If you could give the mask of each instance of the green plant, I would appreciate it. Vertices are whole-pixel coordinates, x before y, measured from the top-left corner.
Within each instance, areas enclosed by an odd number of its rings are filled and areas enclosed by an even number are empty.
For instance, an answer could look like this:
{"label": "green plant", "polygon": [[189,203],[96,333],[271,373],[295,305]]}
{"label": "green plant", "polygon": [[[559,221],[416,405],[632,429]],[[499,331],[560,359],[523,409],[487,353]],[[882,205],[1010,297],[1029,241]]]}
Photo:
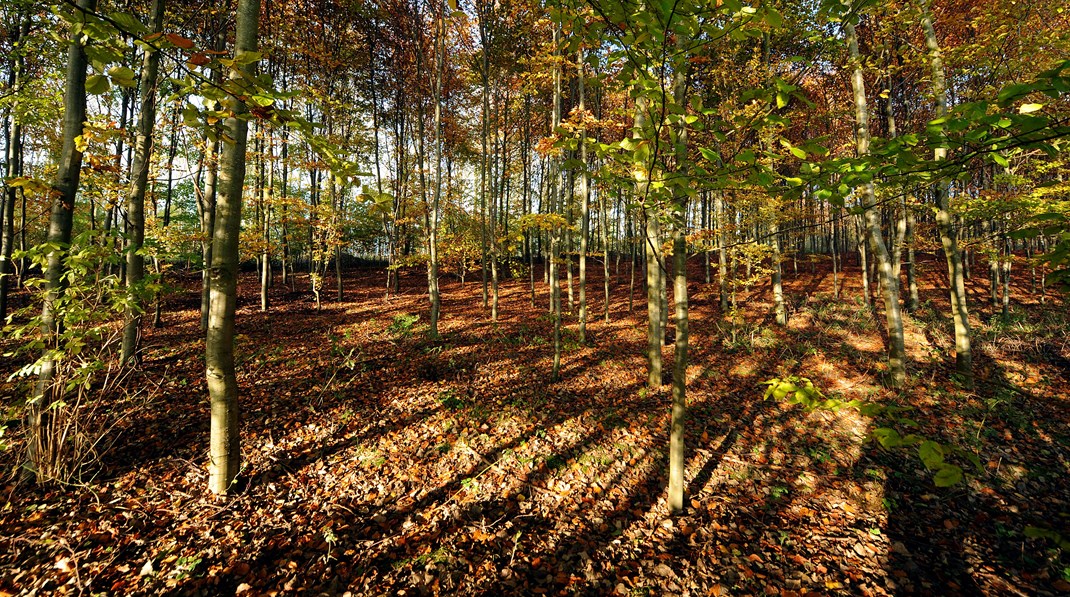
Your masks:
{"label": "green plant", "polygon": [[392,323],[387,326],[386,331],[397,339],[401,339],[406,338],[412,335],[413,328],[420,317],[418,314],[411,315],[407,314],[399,314],[394,316]]}
{"label": "green plant", "polygon": [[1046,539],[1050,540],[1062,551],[1070,551],[1070,537],[1067,537],[1052,529],[1043,527],[1030,526],[1026,526],[1023,534],[1027,537],[1037,539]]}
{"label": "green plant", "polygon": [[442,406],[451,411],[457,411],[463,409],[466,405],[465,401],[455,396],[453,388],[449,388],[438,393],[437,399]]}
{"label": "green plant", "polygon": [[935,485],[939,487],[950,487],[963,481],[965,471],[960,465],[950,461],[952,458],[972,464],[980,474],[984,471],[978,455],[953,445],[940,443],[912,432],[900,432],[900,429],[919,427],[916,422],[899,414],[906,408],[856,400],[846,401],[836,398],[827,398],[808,378],[790,376],[786,378],[774,378],[762,383],[767,386],[763,398],[787,399],[789,403],[801,405],[808,410],[820,409],[833,411],[846,407],[853,408],[865,416],[883,419],[888,423],[884,426],[875,428],[868,439],[877,442],[883,449],[916,448],[917,455],[927,469],[932,472]]}
{"label": "green plant", "polygon": [[[68,249],[46,243],[15,255],[16,260],[24,257],[45,270],[52,254],[60,253],[63,264],[59,288],[50,289],[44,277],[27,280],[33,300],[12,318],[23,323],[4,327],[4,335],[18,345],[3,356],[27,363],[8,378],[26,378],[25,386],[34,386],[28,399],[21,404],[28,420],[27,449],[29,466],[39,482],[55,481],[64,483],[80,478],[85,468],[96,463],[112,444],[111,429],[137,412],[148,394],[131,391],[127,382],[132,370],[120,365],[121,331],[113,324],[131,310],[138,310],[161,288],[153,275],[128,290],[114,272],[120,262],[112,239],[88,231],[75,238]],[[51,317],[43,315],[46,304]],[[37,384],[28,383],[36,376]]]}

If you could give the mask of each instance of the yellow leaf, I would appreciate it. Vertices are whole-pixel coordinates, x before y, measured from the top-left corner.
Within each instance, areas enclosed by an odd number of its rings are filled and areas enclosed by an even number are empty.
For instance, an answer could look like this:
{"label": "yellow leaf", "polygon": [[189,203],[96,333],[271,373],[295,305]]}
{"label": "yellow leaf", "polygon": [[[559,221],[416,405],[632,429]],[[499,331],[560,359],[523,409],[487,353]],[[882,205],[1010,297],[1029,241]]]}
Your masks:
{"label": "yellow leaf", "polygon": [[1044,104],[1032,103],[1024,104],[1019,108],[1019,113],[1023,114],[1027,114],[1038,111],[1044,107]]}

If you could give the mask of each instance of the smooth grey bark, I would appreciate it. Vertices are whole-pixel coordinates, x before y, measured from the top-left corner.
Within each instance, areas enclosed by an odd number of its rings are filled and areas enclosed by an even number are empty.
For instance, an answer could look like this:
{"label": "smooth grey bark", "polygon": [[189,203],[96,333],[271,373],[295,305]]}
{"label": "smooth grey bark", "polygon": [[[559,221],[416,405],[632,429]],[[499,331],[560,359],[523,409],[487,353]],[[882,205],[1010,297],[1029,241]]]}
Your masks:
{"label": "smooth grey bark", "polygon": [[[863,216],[868,237],[876,259],[884,301],[886,322],[888,334],[888,354],[889,382],[897,388],[906,382],[906,370],[903,325],[899,300],[899,283],[894,279],[890,254],[884,241],[880,223],[880,216],[876,209],[875,189],[873,183],[864,184],[862,197],[864,212]],[[863,156],[869,153],[870,136],[868,110],[857,40],[854,26],[848,22],[844,24],[847,36],[852,68],[851,82],[855,108],[857,153]]]}
{"label": "smooth grey bark", "polygon": [[[603,315],[605,323],[610,323],[610,264],[609,266],[610,252],[608,230],[609,215],[607,203],[604,190],[599,190],[598,194],[598,198],[600,206],[601,222],[601,227],[600,231],[603,251],[604,299],[604,310]],[[618,272],[619,270],[619,257],[620,253],[618,251]]]}
{"label": "smooth grey bark", "polygon": [[[967,387],[973,387],[971,333],[969,321],[962,254],[959,248],[957,235],[950,210],[949,183],[943,178],[936,185],[936,222],[949,273],[949,291],[954,330],[956,355],[956,371],[962,376]],[[937,118],[943,118],[947,112],[947,93],[942,55],[932,22],[932,17],[926,2],[922,2],[922,25],[925,35],[932,73],[933,89]],[[944,161],[947,157],[947,149],[938,147],[933,151],[936,161]]]}
{"label": "smooth grey bark", "polygon": [[[674,297],[676,328],[672,392],[672,404],[670,424],[668,499],[669,510],[675,514],[684,509],[685,437],[685,428],[687,409],[686,391],[689,339],[689,307],[687,283],[687,211],[688,195],[686,190],[676,186],[674,193],[673,247],[674,275]],[[685,120],[681,118],[675,141],[676,175],[686,180],[689,173],[687,166],[687,126]],[[674,99],[677,106],[686,106],[687,61],[682,61],[677,66],[674,76]],[[683,53],[684,38],[681,34],[677,39],[677,49]]]}
{"label": "smooth grey bark", "polygon": [[[49,352],[62,326],[62,313],[57,313],[55,305],[64,289],[65,259],[71,245],[74,207],[79,186],[83,152],[77,148],[76,137],[82,134],[86,117],[86,93],[85,86],[88,62],[82,41],[83,36],[75,35],[69,46],[64,106],[61,153],[54,185],[54,194],[47,238],[47,242],[52,246],[44,273],[46,294],[42,309],[41,322],[42,334],[47,340],[33,397],[28,405],[29,437],[27,444],[28,463],[40,482],[47,479],[49,465],[41,460],[46,456],[40,449],[49,408],[63,388],[54,383],[56,360],[50,357]],[[97,0],[79,0],[77,7],[88,12],[96,9]]]}
{"label": "smooth grey bark", "polygon": [[[481,259],[482,299],[483,309],[487,308],[489,299],[487,270],[488,246],[487,211],[488,207],[487,150],[489,131],[489,54],[487,50],[489,41],[487,31],[486,17],[483,13],[482,5],[477,4],[478,10],[480,43],[482,48],[481,75],[483,79],[481,123],[482,150],[480,160],[481,241]],[[559,98],[560,84],[560,75],[559,68],[554,69],[555,97]],[[559,27],[555,27],[553,40],[556,54],[560,36]],[[558,106],[554,127],[558,126],[560,121],[560,115]]]}
{"label": "smooth grey bark", "polygon": [[[126,199],[128,244],[126,255],[126,284],[128,295],[128,305],[125,316],[121,350],[121,361],[124,366],[136,361],[144,305],[139,293],[139,287],[144,279],[145,260],[141,250],[144,244],[145,228],[145,199],[148,183],[149,168],[153,146],[153,135],[156,117],[157,82],[161,52],[146,46],[141,73],[141,98],[137,136],[135,140],[135,151],[130,184]],[[165,0],[153,0],[151,29],[153,33],[162,31],[165,9]]]}
{"label": "smooth grey bark", "polygon": [[726,244],[725,208],[723,191],[715,191],[714,206],[715,225],[717,229],[716,236],[718,245],[717,249],[718,257],[718,279],[719,301],[722,316],[728,312],[729,306],[727,249]]}
{"label": "smooth grey bark", "polygon": [[[219,198],[216,209],[211,270],[211,295],[206,343],[206,376],[211,405],[209,464],[209,491],[225,495],[230,489],[240,466],[239,406],[234,357],[234,324],[237,293],[238,248],[248,129],[247,121],[242,117],[249,111],[244,103],[232,97],[233,115],[225,120],[224,128],[227,139],[221,151],[219,179]],[[234,59],[240,64],[257,49],[260,0],[238,0]],[[247,64],[230,72],[231,85],[240,86],[245,78],[253,75],[255,60],[249,60]]]}
{"label": "smooth grey bark", "polygon": [[[561,234],[559,226],[554,226],[550,232],[549,254],[547,258],[550,266],[549,279],[551,287],[551,312],[553,320],[554,352],[551,381],[557,381],[560,375],[561,355],[561,300],[559,255]],[[555,131],[561,125],[562,109],[562,81],[560,61],[555,59],[553,70],[553,81],[554,85],[551,130]],[[559,160],[555,159],[555,163],[551,167],[551,179],[549,199],[550,211],[554,209],[561,184],[561,174]],[[555,57],[560,57],[561,28],[558,23],[553,29],[553,51]],[[484,306],[486,303],[486,287],[484,283]]]}
{"label": "smooth grey bark", "polygon": [[[8,301],[12,274],[14,269],[12,259],[14,240],[14,210],[18,197],[17,188],[9,184],[5,188],[2,213],[2,236],[0,252],[0,322],[5,321],[8,313]],[[17,112],[18,97],[14,97],[11,108],[10,129],[6,151],[6,159],[5,178],[9,180],[22,175],[23,143],[23,127]],[[26,9],[11,46],[18,49],[10,59],[9,89],[18,90],[21,85],[24,66],[24,58],[19,43],[28,36],[30,25],[30,12]]]}
{"label": "smooth grey bark", "polygon": [[[269,307],[269,289],[272,277],[270,239],[271,212],[274,193],[274,165],[273,152],[274,148],[272,140],[265,134],[262,143],[263,151],[260,156],[261,179],[263,186],[261,193],[261,231],[263,247],[260,257],[261,266],[260,275],[260,308],[262,312],[267,311]],[[339,293],[342,285],[339,281]],[[266,177],[263,171],[266,167]],[[262,135],[265,132],[261,128]]]}
{"label": "smooth grey bark", "polygon": [[[587,283],[587,254],[589,238],[590,217],[589,210],[589,175],[587,149],[586,142],[587,138],[586,125],[580,127],[580,159],[582,163],[581,167],[579,200],[581,209],[581,221],[579,259],[579,340],[581,344],[586,342],[586,333],[588,310],[586,289]],[[578,107],[580,118],[585,120],[585,82],[584,55],[582,47],[577,49],[578,89]]]}
{"label": "smooth grey bark", "polygon": [[771,278],[774,304],[775,323],[780,326],[787,326],[787,310],[785,304],[782,277],[781,251],[779,233],[779,228],[776,222],[777,214],[773,215],[774,220],[770,227],[770,246],[772,250],[771,258],[773,267]]}
{"label": "smooth grey bark", "polygon": [[[662,342],[664,335],[662,316],[664,298],[661,250],[661,237],[659,213],[649,196],[651,169],[649,164],[637,164],[635,165],[636,189],[636,198],[643,206],[645,221],[643,242],[646,268],[647,316],[648,320],[647,336],[648,386],[655,391],[661,386],[663,365]],[[641,141],[648,125],[647,100],[641,96],[636,99],[633,138]]]}
{"label": "smooth grey bark", "polygon": [[[202,239],[202,284],[200,314],[201,318],[201,332],[207,332],[211,294],[211,277],[209,272],[212,261],[212,239],[214,228],[218,181],[220,124],[206,124],[205,133],[205,168],[204,191],[198,195],[199,215]],[[225,33],[221,26],[214,39],[214,50],[222,52],[225,42]],[[222,71],[218,68],[213,68],[211,77],[213,82],[218,85],[222,82]]]}
{"label": "smooth grey bark", "polygon": [[917,273],[916,256],[914,244],[914,233],[916,225],[915,216],[912,208],[909,202],[904,205],[905,215],[905,242],[907,253],[906,269],[907,275],[908,293],[907,310],[912,312],[917,310],[920,302],[917,278]]}
{"label": "smooth grey bark", "polygon": [[433,339],[439,337],[438,326],[441,301],[438,279],[438,244],[439,208],[441,197],[442,175],[442,116],[441,112],[445,23],[445,5],[439,5],[440,13],[437,20],[434,108],[435,178],[433,199],[431,209],[429,236],[429,253],[428,276],[430,311],[430,335]]}

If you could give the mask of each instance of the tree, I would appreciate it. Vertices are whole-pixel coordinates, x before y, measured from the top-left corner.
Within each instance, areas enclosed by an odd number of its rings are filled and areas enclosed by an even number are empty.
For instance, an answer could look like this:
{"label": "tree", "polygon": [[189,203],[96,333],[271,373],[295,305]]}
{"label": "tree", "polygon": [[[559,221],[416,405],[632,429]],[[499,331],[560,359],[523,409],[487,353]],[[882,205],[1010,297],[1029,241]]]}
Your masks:
{"label": "tree", "polygon": [[[72,239],[74,207],[79,188],[83,151],[78,141],[83,132],[86,115],[86,85],[88,61],[85,50],[86,41],[79,23],[84,22],[85,14],[96,9],[96,0],[79,0],[71,28],[72,39],[69,44],[60,160],[54,184],[54,194],[47,237],[49,248],[47,266],[44,274],[46,294],[42,309],[41,321],[42,333],[47,338],[57,336],[62,325],[63,314],[56,304],[65,283],[65,258]],[[61,395],[62,388],[53,382],[58,361],[47,346],[39,363],[39,376],[28,411],[30,436],[28,459],[39,480],[43,480],[42,455],[38,448],[49,407]]]}
{"label": "tree", "polygon": [[[157,78],[160,60],[160,51],[148,45],[144,52],[144,60],[141,75],[141,104],[131,182],[126,201],[129,242],[126,259],[126,283],[129,295],[123,334],[121,360],[125,365],[135,358],[144,306],[139,293],[144,277],[144,256],[142,252],[145,234],[145,218],[144,207],[153,142],[153,133],[156,117]],[[153,0],[151,30],[154,34],[162,31],[165,8],[165,0]]]}
{"label": "tree", "polygon": [[[876,257],[885,307],[885,316],[889,338],[888,356],[889,378],[893,386],[902,386],[906,380],[906,370],[903,325],[899,300],[899,282],[893,278],[891,257],[884,241],[879,214],[876,209],[876,201],[874,185],[871,179],[862,185],[861,198],[866,236]],[[869,115],[856,31],[854,25],[849,21],[844,23],[844,29],[847,40],[851,67],[851,81],[855,110],[857,154],[861,156],[868,156],[870,143]]]}
{"label": "tree", "polygon": [[[969,387],[973,385],[971,340],[962,257],[958,244],[957,232],[954,226],[949,203],[949,184],[945,178],[937,182],[935,190],[937,226],[948,269],[950,301],[953,321],[956,355],[956,369]],[[946,84],[942,56],[926,0],[921,1],[921,22],[929,55],[932,77],[933,95],[936,108],[935,115],[938,120],[946,118],[947,112]],[[934,158],[938,163],[947,159],[947,148],[937,146],[934,150]]]}
{"label": "tree", "polygon": [[229,77],[231,98],[228,102],[231,114],[224,123],[224,141],[220,159],[218,189],[212,244],[212,259],[210,271],[211,291],[205,350],[206,360],[206,374],[211,406],[209,469],[209,490],[217,494],[227,494],[239,470],[240,460],[239,409],[234,357],[234,321],[237,296],[238,250],[248,128],[248,108],[241,96],[249,87],[256,60],[260,0],[239,0],[236,15],[234,64]]}

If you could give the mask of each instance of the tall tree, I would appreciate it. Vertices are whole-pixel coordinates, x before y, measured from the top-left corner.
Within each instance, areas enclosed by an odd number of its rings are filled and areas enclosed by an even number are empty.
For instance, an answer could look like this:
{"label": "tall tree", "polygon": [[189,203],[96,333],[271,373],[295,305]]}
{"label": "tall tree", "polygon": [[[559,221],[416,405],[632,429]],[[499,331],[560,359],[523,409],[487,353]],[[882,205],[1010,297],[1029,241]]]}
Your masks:
{"label": "tall tree", "polygon": [[[75,202],[78,194],[83,153],[76,139],[82,135],[86,118],[86,81],[88,61],[85,51],[86,38],[72,27],[72,38],[69,45],[64,104],[61,153],[54,185],[54,192],[47,238],[50,247],[45,275],[46,294],[42,309],[41,324],[43,337],[51,340],[57,336],[62,325],[62,314],[56,303],[63,291],[66,271],[65,258],[71,245]],[[50,406],[63,388],[54,383],[57,361],[50,340],[39,363],[39,376],[28,411],[30,436],[28,447],[28,462],[41,481],[47,474],[47,463],[40,461],[44,455],[39,449],[45,422]],[[87,13],[96,10],[96,0],[80,0],[76,6],[74,17],[76,23]]]}
{"label": "tall tree", "polygon": [[[948,269],[950,302],[953,320],[956,355],[956,369],[969,387],[973,382],[971,341],[962,257],[949,203],[949,184],[946,178],[941,178],[935,187],[936,211],[936,222]],[[921,10],[921,21],[925,36],[929,57],[934,100],[936,108],[935,115],[938,121],[947,115],[947,90],[942,55],[932,22],[932,17],[926,0],[920,2]],[[934,159],[941,163],[947,159],[947,148],[937,147],[934,151]]]}
{"label": "tall tree", "polygon": [[11,109],[10,122],[6,151],[6,165],[5,178],[8,182],[5,186],[0,217],[2,224],[2,236],[0,252],[0,321],[6,320],[8,309],[8,300],[14,267],[11,259],[14,245],[14,222],[15,206],[18,199],[18,189],[9,181],[22,174],[23,146],[23,127],[22,120],[18,113],[18,93],[24,78],[25,59],[23,46],[29,35],[31,12],[28,6],[21,10],[20,22],[12,40],[12,53],[9,59],[9,89],[16,93]]}
{"label": "tall tree", "polygon": [[248,108],[240,97],[252,78],[256,61],[260,0],[239,0],[237,5],[234,62],[230,77],[230,115],[224,123],[224,141],[220,159],[218,184],[219,190],[212,241],[213,251],[210,273],[211,293],[206,344],[206,375],[211,404],[209,470],[209,490],[217,494],[227,494],[239,469],[240,451],[238,389],[234,361],[234,323],[237,294],[238,250],[248,128],[246,117]]}
{"label": "tall tree", "polygon": [[[867,181],[862,187],[862,202],[865,233],[876,257],[885,309],[885,315],[889,339],[888,354],[889,380],[895,386],[902,386],[906,380],[906,370],[903,325],[899,300],[899,282],[893,278],[891,257],[883,238],[879,213],[876,208],[875,188],[873,181]],[[856,30],[852,22],[843,23],[848,45],[851,68],[851,82],[855,111],[857,153],[861,156],[869,155],[870,137],[868,108]]]}
{"label": "tall tree", "polygon": [[[131,180],[126,202],[129,243],[126,256],[126,283],[129,295],[123,333],[121,358],[122,364],[129,364],[135,356],[144,306],[139,294],[139,288],[143,282],[145,261],[142,251],[145,234],[145,200],[153,143],[153,134],[156,116],[157,78],[160,60],[160,52],[151,46],[146,46],[141,74],[141,103]],[[153,0],[151,30],[154,34],[162,31],[165,9],[165,0]]]}

